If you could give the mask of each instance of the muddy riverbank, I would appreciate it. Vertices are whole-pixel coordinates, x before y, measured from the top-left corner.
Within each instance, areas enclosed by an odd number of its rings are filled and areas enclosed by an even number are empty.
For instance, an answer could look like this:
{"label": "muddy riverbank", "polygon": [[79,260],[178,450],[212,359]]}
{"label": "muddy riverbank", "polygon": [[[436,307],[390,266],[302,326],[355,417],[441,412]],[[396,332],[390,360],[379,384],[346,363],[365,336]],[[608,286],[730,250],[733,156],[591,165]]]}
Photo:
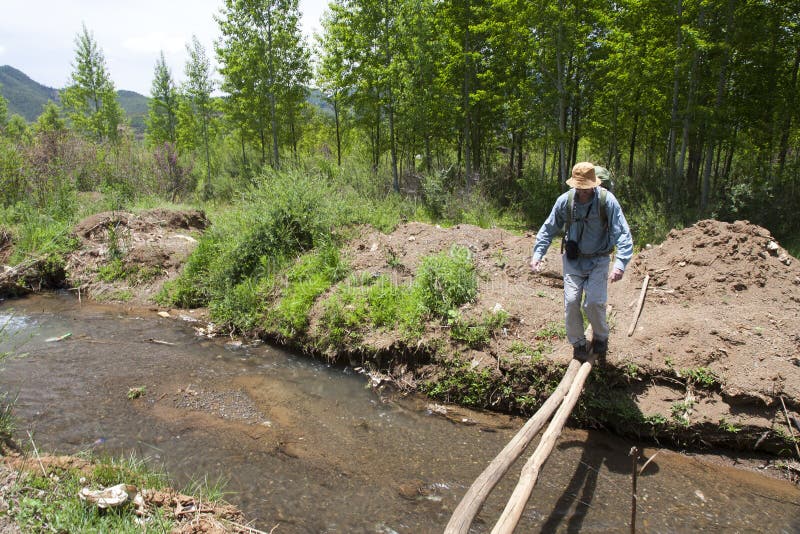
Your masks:
{"label": "muddy riverbank", "polygon": [[[161,317],[152,309],[87,303],[62,294],[3,302],[0,313],[12,319],[8,349],[21,356],[6,361],[2,386],[17,396],[18,437],[24,442],[30,430],[40,450],[59,453],[134,454],[155,466],[163,466],[177,487],[201,478],[226,480],[226,500],[240,507],[256,528],[268,531],[278,523],[280,532],[440,532],[467,486],[524,422],[523,418],[437,405],[424,398],[365,388],[365,377],[351,367],[327,364],[267,346],[206,337],[188,317]],[[742,530],[793,531],[800,525],[800,490],[790,483],[661,450],[640,479],[639,523],[649,531]],[[634,442],[596,431],[566,430],[550,460],[523,520],[524,530],[566,531],[589,527],[603,531],[624,531],[629,514],[630,460],[626,454]],[[475,525],[475,532],[489,531],[515,484],[517,466],[493,494]],[[646,458],[655,455],[656,447],[643,447]],[[749,456],[753,468],[761,460]]]}
{"label": "muddy riverbank", "polygon": [[[719,447],[730,450],[767,452],[790,459],[794,445],[781,405],[782,398],[792,416],[798,414],[800,385],[798,352],[800,324],[800,264],[780,247],[765,229],[743,222],[730,224],[709,220],[672,233],[664,243],[635,255],[622,282],[610,286],[608,311],[613,332],[607,364],[593,372],[572,421],[584,427],[609,429],[618,434],[683,449]],[[533,236],[518,236],[502,230],[461,225],[447,229],[420,223],[406,223],[387,235],[365,227],[352,234],[341,252],[351,276],[317,297],[309,312],[306,330],[290,333],[259,327],[248,333],[338,363],[369,370],[375,381],[393,384],[405,391],[425,391],[438,400],[523,415],[532,413],[560,377],[572,353],[560,329],[563,313],[560,262],[555,245],[548,254],[544,273],[532,274],[527,265]],[[101,214],[75,227],[82,246],[65,261],[64,285],[86,298],[149,306],[163,283],[175,277],[207,224],[202,214],[155,211],[138,214]],[[425,257],[450,250],[454,245],[468,249],[478,277],[477,298],[458,309],[458,321],[469,326],[466,334],[455,336],[456,321],[433,319],[412,340],[400,327],[376,327],[366,323],[347,326],[346,335],[334,339],[324,318],[352,279],[388,280],[397,287],[411,283]],[[499,311],[506,315],[504,323],[476,341],[469,337],[485,318]],[[632,335],[627,334],[645,275],[651,276],[642,314]],[[280,303],[280,291],[265,295],[265,309]],[[185,310],[165,310],[178,317]]]}

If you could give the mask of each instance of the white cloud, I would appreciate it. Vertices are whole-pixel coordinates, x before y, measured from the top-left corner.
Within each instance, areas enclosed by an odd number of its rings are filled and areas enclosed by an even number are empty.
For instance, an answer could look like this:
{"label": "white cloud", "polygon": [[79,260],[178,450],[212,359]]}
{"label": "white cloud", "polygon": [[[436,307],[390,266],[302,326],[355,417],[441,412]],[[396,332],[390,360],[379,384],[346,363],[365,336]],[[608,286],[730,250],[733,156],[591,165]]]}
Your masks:
{"label": "white cloud", "polygon": [[0,55],[2,55],[4,54],[6,49],[5,48],[3,45],[0,45]]}
{"label": "white cloud", "polygon": [[187,40],[184,36],[157,31],[142,35],[131,37],[123,41],[123,47],[128,50],[135,52],[150,53],[157,53],[163,50],[166,53],[178,52],[184,49]]}

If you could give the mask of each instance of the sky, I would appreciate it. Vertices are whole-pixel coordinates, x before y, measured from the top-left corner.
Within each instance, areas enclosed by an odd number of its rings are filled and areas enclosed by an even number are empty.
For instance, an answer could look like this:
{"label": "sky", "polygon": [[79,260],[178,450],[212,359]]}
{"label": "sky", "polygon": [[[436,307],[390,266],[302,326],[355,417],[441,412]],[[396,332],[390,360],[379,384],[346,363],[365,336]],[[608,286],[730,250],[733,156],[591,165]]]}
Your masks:
{"label": "sky", "polygon": [[[186,45],[195,34],[203,45],[211,62],[215,65],[214,41],[219,38],[218,26],[214,19],[223,4],[223,0],[0,0],[0,65],[11,65],[42,85],[61,89],[69,83],[75,52],[75,40],[84,23],[104,53],[107,68],[117,89],[131,90],[149,96],[156,62],[162,49],[173,77],[179,84],[184,78],[184,66],[187,58]],[[303,34],[313,43],[312,34],[321,30],[320,19],[328,4],[328,0],[299,0]]]}

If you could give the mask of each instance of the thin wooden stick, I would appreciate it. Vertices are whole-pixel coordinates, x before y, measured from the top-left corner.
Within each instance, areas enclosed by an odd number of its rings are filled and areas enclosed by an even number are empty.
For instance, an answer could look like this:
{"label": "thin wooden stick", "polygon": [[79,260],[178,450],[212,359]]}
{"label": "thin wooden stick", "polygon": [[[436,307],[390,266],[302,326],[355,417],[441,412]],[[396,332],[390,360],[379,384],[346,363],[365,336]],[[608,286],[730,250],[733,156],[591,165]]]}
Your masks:
{"label": "thin wooden stick", "polygon": [[789,418],[788,412],[786,408],[784,400],[781,394],[780,398],[783,408],[784,413],[786,418],[786,421],[790,431],[796,452],[799,460],[800,458],[800,448],[798,448],[797,440],[796,440],[793,427]]}
{"label": "thin wooden stick", "polygon": [[30,431],[27,431],[29,438],[34,450],[34,453],[41,469],[44,476],[47,477],[47,474],[42,462],[37,448],[33,439]]}
{"label": "thin wooden stick", "polygon": [[524,451],[528,445],[539,432],[561,402],[572,384],[581,366],[578,360],[573,359],[570,363],[564,376],[555,390],[545,402],[518,432],[515,436],[476,479],[466,493],[452,515],[445,529],[445,534],[464,534],[468,532],[472,522],[490,493],[508,469]]}
{"label": "thin wooden stick", "polygon": [[635,446],[630,449],[630,456],[632,456],[632,483],[631,506],[631,517],[630,530],[631,534],[635,534],[636,528],[637,498],[637,476],[638,474],[637,467],[639,456],[639,449]]}
{"label": "thin wooden stick", "polygon": [[542,466],[549,456],[563,428],[579,397],[585,382],[591,371],[594,360],[594,354],[591,358],[582,364],[575,379],[562,403],[544,434],[538,446],[523,468],[518,483],[501,516],[491,534],[511,534],[516,527],[527,503],[537,479]]}
{"label": "thin wooden stick", "polygon": [[644,279],[637,306],[636,310],[634,314],[633,320],[627,333],[627,336],[630,337],[633,333],[636,327],[644,302],[646,293],[650,277],[648,273]]}

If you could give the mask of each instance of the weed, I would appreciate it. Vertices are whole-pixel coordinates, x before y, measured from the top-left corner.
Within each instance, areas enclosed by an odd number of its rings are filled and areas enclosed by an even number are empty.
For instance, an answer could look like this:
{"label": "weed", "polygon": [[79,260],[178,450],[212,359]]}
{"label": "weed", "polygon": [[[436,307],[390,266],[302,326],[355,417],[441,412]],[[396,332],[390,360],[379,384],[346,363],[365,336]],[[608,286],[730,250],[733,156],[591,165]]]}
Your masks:
{"label": "weed", "polygon": [[475,407],[485,407],[490,404],[489,397],[496,385],[496,379],[489,368],[478,369],[470,362],[454,359],[445,365],[445,375],[434,381],[423,383],[422,388],[429,396],[451,402],[456,402]]}
{"label": "weed", "polygon": [[393,269],[397,269],[402,267],[402,264],[395,251],[391,249],[387,249],[387,258],[386,262],[389,267]]}
{"label": "weed", "polygon": [[418,298],[433,315],[444,318],[449,310],[457,308],[464,304],[473,300],[477,294],[477,279],[476,270],[470,252],[467,248],[459,246],[453,246],[449,252],[431,255],[423,258],[414,281],[414,289]]}
{"label": "weed", "polygon": [[315,252],[310,253],[300,258],[287,272],[287,286],[283,292],[282,297],[274,307],[268,312],[270,324],[283,336],[289,338],[305,333],[308,323],[308,314],[316,298],[337,282],[344,278],[347,272],[347,267],[340,257],[338,249],[330,245]]}
{"label": "weed", "polygon": [[491,312],[476,319],[470,320],[463,318],[462,315],[455,310],[451,310],[448,322],[450,329],[450,337],[455,340],[462,342],[472,348],[479,348],[489,343],[494,332],[505,326],[508,320],[508,313],[502,310],[497,312]]}
{"label": "weed", "polygon": [[[99,459],[89,475],[77,469],[56,469],[49,477],[22,472],[21,477],[9,490],[11,505],[7,513],[24,532],[103,532],[138,533],[143,528],[138,524],[133,506],[105,511],[94,507],[88,507],[75,497],[83,486],[105,487],[121,483],[132,484],[140,488],[161,489],[166,486],[166,476],[147,469],[143,461],[131,457],[120,459]],[[170,531],[175,525],[161,509],[156,508],[149,517],[148,527],[158,531]]]}
{"label": "weed", "polygon": [[120,257],[114,257],[108,264],[99,266],[97,270],[97,276],[100,281],[113,282],[126,279],[132,271],[131,267],[127,267]]}
{"label": "weed", "polygon": [[498,249],[493,252],[492,256],[494,261],[495,266],[501,269],[505,268],[508,263],[508,259],[502,249]]}
{"label": "weed", "polygon": [[136,387],[130,387],[127,393],[127,397],[130,401],[141,397],[146,394],[146,386],[138,386]]}
{"label": "weed", "polygon": [[690,422],[690,417],[694,403],[691,399],[686,399],[686,400],[673,403],[671,407],[671,415],[673,420],[679,425],[685,427],[689,426]]}
{"label": "weed", "polygon": [[735,434],[741,431],[743,429],[739,425],[729,422],[724,418],[721,418],[719,422],[719,427],[718,425],[719,430],[723,432]]}
{"label": "weed", "polygon": [[623,368],[623,372],[626,377],[630,380],[638,380],[639,367],[635,364],[631,362],[626,362]]}
{"label": "weed", "polygon": [[700,367],[698,368],[681,370],[678,376],[685,377],[689,384],[708,389],[712,388],[719,383],[719,379],[715,373],[706,367]]}
{"label": "weed", "polygon": [[661,426],[665,425],[669,422],[666,417],[660,414],[650,414],[652,415],[643,416],[643,422],[649,425],[654,426]]}
{"label": "weed", "polygon": [[560,322],[549,322],[547,325],[534,334],[535,339],[547,340],[551,341],[566,338],[566,328],[564,323]]}
{"label": "weed", "polygon": [[533,364],[542,360],[546,347],[544,343],[539,343],[536,348],[531,347],[522,341],[514,340],[511,344],[509,348],[510,353],[515,356],[527,356]]}

